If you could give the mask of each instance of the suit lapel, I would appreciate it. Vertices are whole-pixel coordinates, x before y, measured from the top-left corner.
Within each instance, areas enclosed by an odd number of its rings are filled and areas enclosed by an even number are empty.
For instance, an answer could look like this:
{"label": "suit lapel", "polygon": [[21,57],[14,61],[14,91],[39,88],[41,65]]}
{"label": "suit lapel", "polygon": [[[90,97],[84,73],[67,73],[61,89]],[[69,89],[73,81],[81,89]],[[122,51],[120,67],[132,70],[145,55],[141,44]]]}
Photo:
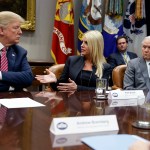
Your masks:
{"label": "suit lapel", "polygon": [[131,53],[127,52],[127,54],[131,60],[133,58]]}
{"label": "suit lapel", "polygon": [[145,80],[145,82],[148,88],[150,89],[150,81],[147,68],[145,61],[143,58],[140,58],[140,62],[139,60],[140,64],[139,63],[141,70],[141,72]]}
{"label": "suit lapel", "polygon": [[128,52],[127,51],[127,55],[128,55],[130,59],[134,59],[135,57],[132,53]]}
{"label": "suit lapel", "polygon": [[74,63],[74,65],[72,66],[73,72],[72,70],[74,78],[75,81],[79,73],[82,69],[84,65],[84,58],[82,58],[78,60],[78,63]]}
{"label": "suit lapel", "polygon": [[127,54],[128,55],[131,60],[132,58],[132,56],[128,51]]}
{"label": "suit lapel", "polygon": [[118,59],[120,60],[121,64],[125,64],[124,58],[123,57],[119,51],[118,53]]}
{"label": "suit lapel", "polygon": [[13,48],[11,47],[10,46],[7,53],[8,61],[8,66],[9,70],[13,70],[15,63],[16,58],[16,54]]}

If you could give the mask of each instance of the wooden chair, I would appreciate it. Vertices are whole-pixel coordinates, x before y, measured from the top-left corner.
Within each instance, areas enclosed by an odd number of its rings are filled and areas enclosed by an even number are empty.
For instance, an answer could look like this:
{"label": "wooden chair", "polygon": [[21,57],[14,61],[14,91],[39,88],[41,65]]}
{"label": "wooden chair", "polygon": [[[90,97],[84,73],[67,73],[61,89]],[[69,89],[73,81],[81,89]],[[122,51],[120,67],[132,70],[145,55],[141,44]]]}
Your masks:
{"label": "wooden chair", "polygon": [[118,89],[123,89],[123,82],[125,71],[127,66],[125,65],[120,65],[116,67],[115,67],[112,72],[112,76],[113,84],[112,88],[113,90]]}
{"label": "wooden chair", "polygon": [[[48,69],[50,65],[51,67],[54,63],[53,62],[38,60],[39,61],[31,60],[29,62],[30,65],[34,76],[38,75],[42,75],[46,74],[44,72],[47,67]],[[42,91],[44,88],[43,84],[38,81],[39,80],[34,79],[31,86],[27,88],[29,92],[30,91]]]}

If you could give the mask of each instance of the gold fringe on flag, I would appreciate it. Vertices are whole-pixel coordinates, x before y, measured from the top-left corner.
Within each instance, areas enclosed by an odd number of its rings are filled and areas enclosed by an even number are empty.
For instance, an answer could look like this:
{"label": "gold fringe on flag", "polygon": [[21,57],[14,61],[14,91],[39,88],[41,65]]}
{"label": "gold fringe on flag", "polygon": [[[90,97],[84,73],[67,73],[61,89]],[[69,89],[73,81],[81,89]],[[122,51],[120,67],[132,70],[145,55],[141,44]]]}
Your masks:
{"label": "gold fringe on flag", "polygon": [[143,18],[142,13],[142,8],[143,0],[136,0],[136,5],[135,14],[135,18],[138,19],[142,19]]}
{"label": "gold fringe on flag", "polygon": [[105,3],[105,8],[106,12],[105,10],[106,14],[107,14],[111,16],[116,15],[122,15],[123,13],[123,0],[106,0]]}

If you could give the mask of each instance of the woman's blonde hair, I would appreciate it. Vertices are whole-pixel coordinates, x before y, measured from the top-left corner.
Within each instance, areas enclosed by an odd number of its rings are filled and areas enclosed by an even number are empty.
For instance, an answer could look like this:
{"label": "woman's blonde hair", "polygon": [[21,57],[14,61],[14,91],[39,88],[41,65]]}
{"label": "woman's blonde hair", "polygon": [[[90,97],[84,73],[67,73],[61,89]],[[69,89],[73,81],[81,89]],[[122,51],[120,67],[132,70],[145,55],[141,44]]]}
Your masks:
{"label": "woman's blonde hair", "polygon": [[25,21],[21,16],[13,12],[9,11],[1,11],[0,14],[0,27],[4,27],[3,28],[7,27],[7,25],[8,25],[14,21],[17,20],[21,22],[22,23]]}
{"label": "woman's blonde hair", "polygon": [[102,35],[99,31],[95,30],[89,30],[91,31],[86,31],[88,32],[84,33],[83,37],[85,37],[87,41],[90,52],[90,56],[93,64],[94,65],[97,67],[96,73],[94,73],[98,76],[97,77],[101,78],[103,74],[103,63],[107,62],[106,61],[104,55],[103,57],[104,43],[103,37]]}

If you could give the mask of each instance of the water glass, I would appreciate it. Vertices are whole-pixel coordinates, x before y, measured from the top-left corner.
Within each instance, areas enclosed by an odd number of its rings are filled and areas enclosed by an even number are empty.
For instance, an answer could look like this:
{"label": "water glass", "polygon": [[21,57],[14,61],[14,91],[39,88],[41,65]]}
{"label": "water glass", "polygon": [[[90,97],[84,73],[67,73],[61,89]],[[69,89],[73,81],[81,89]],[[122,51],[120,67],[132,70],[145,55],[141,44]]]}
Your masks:
{"label": "water glass", "polygon": [[145,100],[146,100],[144,104],[141,105],[141,104],[137,106],[137,113],[136,117],[137,115],[137,120],[132,123],[133,126],[139,128],[146,129],[150,129],[150,92],[148,92],[148,93]]}
{"label": "water glass", "polygon": [[96,81],[96,98],[104,98],[106,95],[107,79],[103,79],[97,78]]}

